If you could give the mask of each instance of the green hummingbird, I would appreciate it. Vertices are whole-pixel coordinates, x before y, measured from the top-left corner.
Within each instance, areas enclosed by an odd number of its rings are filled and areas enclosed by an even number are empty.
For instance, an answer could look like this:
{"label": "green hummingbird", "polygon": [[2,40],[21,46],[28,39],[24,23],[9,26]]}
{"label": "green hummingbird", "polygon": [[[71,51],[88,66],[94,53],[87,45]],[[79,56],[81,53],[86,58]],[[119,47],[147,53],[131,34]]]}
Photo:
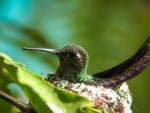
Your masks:
{"label": "green hummingbird", "polygon": [[87,84],[93,84],[102,86],[107,87],[114,87],[136,76],[137,75],[146,67],[150,60],[150,51],[149,47],[150,37],[147,38],[147,39],[134,55],[125,61],[120,64],[105,71],[96,73],[92,75],[91,76],[86,73],[88,64],[89,57],[88,54],[85,49],[77,45],[68,45],[60,49],[56,49],[38,48],[29,48],[25,47],[22,49],[27,50],[33,50],[44,51],[55,54],[59,59],[60,63],[60,64],[57,70],[54,74],[48,74],[48,78],[47,79],[48,81],[59,80],[59,81],[63,80],[67,80],[70,82],[76,83],[79,82],[83,82]]}
{"label": "green hummingbird", "polygon": [[[86,73],[87,69],[89,57],[88,54],[85,49],[77,45],[68,45],[62,48],[58,49],[37,48],[31,48],[25,47],[22,49],[27,50],[32,50],[43,51],[51,53],[56,55],[59,59],[60,63],[58,68],[55,73],[51,74],[48,74],[46,80],[55,85],[64,89],[66,89],[79,94],[86,97],[91,100],[94,104],[95,107],[102,108],[103,103],[107,103],[108,109],[110,105],[108,102],[102,102],[101,96],[101,87],[108,88],[114,88],[124,83],[125,81],[129,80],[137,75],[147,66],[150,61],[150,50],[149,45],[150,41],[150,37],[147,38],[147,39],[134,55],[129,58],[125,61],[105,71],[94,73],[96,74],[89,75]],[[130,97],[131,96],[127,95],[128,101],[125,102],[129,104]],[[120,107],[116,107],[117,105],[115,105],[114,109],[120,108]],[[106,107],[106,105],[104,105],[104,110]],[[124,109],[127,106],[123,106]],[[115,100],[118,101],[118,98]],[[120,106],[120,104],[118,104],[118,106]],[[128,92],[130,91],[125,91]],[[121,98],[123,97],[118,97]]]}

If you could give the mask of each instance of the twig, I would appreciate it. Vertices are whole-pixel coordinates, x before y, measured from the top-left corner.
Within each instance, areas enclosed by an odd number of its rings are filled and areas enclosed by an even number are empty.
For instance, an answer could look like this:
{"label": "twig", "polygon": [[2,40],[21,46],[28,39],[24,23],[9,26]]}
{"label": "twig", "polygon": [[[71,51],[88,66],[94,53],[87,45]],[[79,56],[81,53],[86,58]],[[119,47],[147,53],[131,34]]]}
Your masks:
{"label": "twig", "polygon": [[[31,111],[32,108],[31,107],[30,105],[24,103],[9,95],[2,91],[0,91],[0,98],[1,98],[11,104],[15,106],[19,109],[21,109],[19,110],[23,112],[24,113],[28,113],[26,112],[30,113],[34,113],[32,112],[28,112]],[[33,111],[34,110],[32,110],[32,111]]]}

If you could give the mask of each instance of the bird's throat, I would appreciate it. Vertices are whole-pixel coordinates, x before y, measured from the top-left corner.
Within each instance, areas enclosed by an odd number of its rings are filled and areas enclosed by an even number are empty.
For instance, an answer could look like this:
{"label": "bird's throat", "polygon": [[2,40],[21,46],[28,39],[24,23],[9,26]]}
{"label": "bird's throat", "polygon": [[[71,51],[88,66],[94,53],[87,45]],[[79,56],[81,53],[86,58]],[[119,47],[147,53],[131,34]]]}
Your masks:
{"label": "bird's throat", "polygon": [[68,66],[66,69],[63,65],[63,67],[59,67],[56,73],[56,75],[53,75],[59,77],[60,80],[67,80],[71,82],[84,82],[87,74],[86,73],[86,69],[77,70],[75,69],[70,68],[72,69],[68,69]]}

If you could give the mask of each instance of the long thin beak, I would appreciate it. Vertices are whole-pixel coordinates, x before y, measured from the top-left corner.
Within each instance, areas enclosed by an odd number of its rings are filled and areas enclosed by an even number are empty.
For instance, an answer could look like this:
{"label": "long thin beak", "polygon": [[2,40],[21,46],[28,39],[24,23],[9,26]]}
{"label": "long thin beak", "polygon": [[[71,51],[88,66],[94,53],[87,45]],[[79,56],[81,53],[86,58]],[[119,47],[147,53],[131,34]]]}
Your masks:
{"label": "long thin beak", "polygon": [[43,51],[52,53],[56,54],[60,54],[58,53],[60,52],[55,49],[40,48],[32,48],[24,47],[23,50],[30,50]]}

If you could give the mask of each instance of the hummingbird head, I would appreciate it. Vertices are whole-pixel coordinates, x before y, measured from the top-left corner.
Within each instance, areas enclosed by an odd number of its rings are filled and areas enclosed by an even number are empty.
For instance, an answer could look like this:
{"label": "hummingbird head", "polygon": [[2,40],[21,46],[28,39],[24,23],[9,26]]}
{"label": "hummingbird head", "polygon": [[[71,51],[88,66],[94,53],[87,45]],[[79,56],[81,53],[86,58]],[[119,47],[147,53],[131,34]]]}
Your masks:
{"label": "hummingbird head", "polygon": [[88,55],[86,51],[81,47],[76,45],[68,45],[64,47],[59,49],[55,49],[39,48],[23,48],[26,50],[33,50],[44,51],[49,52],[54,54],[59,58],[60,64],[55,74],[53,75],[59,77],[61,79],[68,80],[74,82],[79,82],[84,80],[84,76],[86,75],[86,71],[88,60]]}

